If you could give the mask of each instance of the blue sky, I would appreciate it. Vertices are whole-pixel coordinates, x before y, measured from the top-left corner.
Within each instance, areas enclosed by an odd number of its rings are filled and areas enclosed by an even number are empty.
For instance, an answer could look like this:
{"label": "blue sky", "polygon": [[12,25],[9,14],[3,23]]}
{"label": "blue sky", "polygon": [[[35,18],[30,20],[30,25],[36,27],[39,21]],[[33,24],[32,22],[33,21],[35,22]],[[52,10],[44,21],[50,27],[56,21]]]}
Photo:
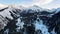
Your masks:
{"label": "blue sky", "polygon": [[0,4],[8,4],[6,5],[14,4],[19,5],[17,4],[29,5],[27,6],[32,5],[37,5],[41,7],[50,8],[60,7],[60,0],[0,0]]}
{"label": "blue sky", "polygon": [[5,4],[17,4],[28,3],[32,3],[34,1],[32,0],[0,0],[0,3]]}

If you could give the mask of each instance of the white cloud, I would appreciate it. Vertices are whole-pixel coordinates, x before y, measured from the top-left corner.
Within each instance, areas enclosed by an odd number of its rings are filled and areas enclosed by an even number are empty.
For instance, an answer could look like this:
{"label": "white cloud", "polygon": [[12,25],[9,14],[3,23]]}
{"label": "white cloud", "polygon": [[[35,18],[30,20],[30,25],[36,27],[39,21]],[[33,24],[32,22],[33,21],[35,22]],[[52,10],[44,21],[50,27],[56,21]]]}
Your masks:
{"label": "white cloud", "polygon": [[60,4],[50,4],[41,6],[43,8],[52,9],[56,8],[60,8]]}
{"label": "white cloud", "polygon": [[[16,5],[21,6],[19,5],[26,7],[32,6],[35,5],[39,6],[43,8],[47,8],[50,9],[60,7],[60,5],[59,4],[55,5],[57,4],[53,4],[54,2],[54,0],[32,0],[32,2],[28,3],[30,4],[26,3],[20,4],[22,3],[18,4],[17,3]],[[3,7],[5,7],[9,5],[1,4],[0,2],[0,8]],[[16,4],[11,4],[13,5],[11,6],[16,6],[14,5]],[[51,3],[52,1],[53,3]]]}
{"label": "white cloud", "polygon": [[8,6],[9,5],[1,4],[0,2],[0,8],[3,8]]}
{"label": "white cloud", "polygon": [[31,0],[33,1],[29,4],[25,3],[19,5],[21,5],[27,7],[31,6],[36,5],[41,7],[42,5],[46,5],[52,2],[54,0]]}
{"label": "white cloud", "polygon": [[33,4],[35,5],[39,5],[39,6],[51,3],[53,0],[34,0]]}
{"label": "white cloud", "polygon": [[[26,7],[36,5],[41,6],[47,4],[48,4],[54,0],[32,0],[29,4],[27,3],[20,4],[22,3],[19,4],[22,5]],[[0,2],[0,7],[6,7],[8,5],[2,4]]]}

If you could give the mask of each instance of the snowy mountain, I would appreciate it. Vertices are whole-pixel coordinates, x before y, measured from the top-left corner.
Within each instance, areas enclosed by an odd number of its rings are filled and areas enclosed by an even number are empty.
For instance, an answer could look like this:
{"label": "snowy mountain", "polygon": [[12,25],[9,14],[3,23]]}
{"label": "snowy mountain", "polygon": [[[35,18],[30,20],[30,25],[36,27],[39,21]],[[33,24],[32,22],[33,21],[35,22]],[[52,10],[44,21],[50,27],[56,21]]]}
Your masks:
{"label": "snowy mountain", "polygon": [[19,6],[10,6],[0,9],[0,34],[60,34],[60,26],[59,28],[60,22],[59,24],[60,20],[60,9],[59,8],[57,9],[51,10],[42,8],[34,5],[34,6],[27,7]]}

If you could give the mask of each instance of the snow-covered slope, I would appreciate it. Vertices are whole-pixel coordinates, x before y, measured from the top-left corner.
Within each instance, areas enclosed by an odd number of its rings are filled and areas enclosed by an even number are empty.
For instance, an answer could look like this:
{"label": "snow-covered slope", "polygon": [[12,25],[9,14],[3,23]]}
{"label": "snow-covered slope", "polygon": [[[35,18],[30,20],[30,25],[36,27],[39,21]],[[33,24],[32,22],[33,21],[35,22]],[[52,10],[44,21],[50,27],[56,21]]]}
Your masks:
{"label": "snow-covered slope", "polygon": [[[7,24],[8,22],[8,20],[9,19],[13,20],[14,19],[15,19],[19,17],[19,11],[20,13],[19,9],[16,9],[12,7],[6,7],[1,9],[0,10],[0,17],[1,15],[0,20],[1,23],[0,24],[2,23],[3,25],[2,26],[3,29],[4,25],[4,24],[6,25],[8,25]],[[6,24],[5,24],[5,21],[6,22],[7,22]],[[7,18],[8,18],[7,20],[6,18]],[[0,30],[1,30],[1,29],[0,28]]]}

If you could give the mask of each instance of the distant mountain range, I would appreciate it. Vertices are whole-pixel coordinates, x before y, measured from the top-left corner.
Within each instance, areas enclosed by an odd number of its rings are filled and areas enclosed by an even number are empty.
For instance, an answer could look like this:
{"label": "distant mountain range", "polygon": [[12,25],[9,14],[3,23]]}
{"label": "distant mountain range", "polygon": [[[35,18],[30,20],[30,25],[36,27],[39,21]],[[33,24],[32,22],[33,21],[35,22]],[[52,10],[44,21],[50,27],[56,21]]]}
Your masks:
{"label": "distant mountain range", "polygon": [[[34,6],[36,5],[30,7],[16,6],[8,6],[0,9],[0,31],[1,29],[0,33],[2,34],[3,33],[2,30],[6,31],[3,29],[12,28],[12,25],[14,28],[13,29],[16,28],[14,26],[18,26],[15,24],[18,22],[17,19],[20,18],[22,22],[23,20],[24,24],[25,25],[26,25],[27,29],[29,25],[30,28],[31,25],[30,24],[34,23],[37,19],[38,22],[40,18],[43,22],[43,26],[44,24],[47,28],[50,34],[51,34],[53,29],[55,28],[55,32],[58,34],[60,34],[60,26],[59,28],[60,24],[59,21],[60,23],[60,8],[54,9],[52,9],[48,10],[50,9],[45,9],[38,6]],[[21,30],[19,34],[22,33],[22,30]],[[33,34],[33,32],[29,33],[31,34]],[[29,32],[30,30],[29,29],[27,30]],[[14,30],[11,30],[11,32],[12,31]],[[29,22],[29,23],[28,24],[28,22]],[[34,25],[35,24],[33,24],[33,25]],[[20,27],[20,26],[19,25],[19,27]],[[32,27],[32,29],[33,29],[33,28]],[[25,33],[25,30],[24,31]],[[42,31],[43,31],[43,30],[42,29]],[[28,34],[27,32],[25,34],[27,33]],[[16,23],[15,23],[15,22],[16,22]],[[25,26],[24,26],[24,27],[25,27]]]}

